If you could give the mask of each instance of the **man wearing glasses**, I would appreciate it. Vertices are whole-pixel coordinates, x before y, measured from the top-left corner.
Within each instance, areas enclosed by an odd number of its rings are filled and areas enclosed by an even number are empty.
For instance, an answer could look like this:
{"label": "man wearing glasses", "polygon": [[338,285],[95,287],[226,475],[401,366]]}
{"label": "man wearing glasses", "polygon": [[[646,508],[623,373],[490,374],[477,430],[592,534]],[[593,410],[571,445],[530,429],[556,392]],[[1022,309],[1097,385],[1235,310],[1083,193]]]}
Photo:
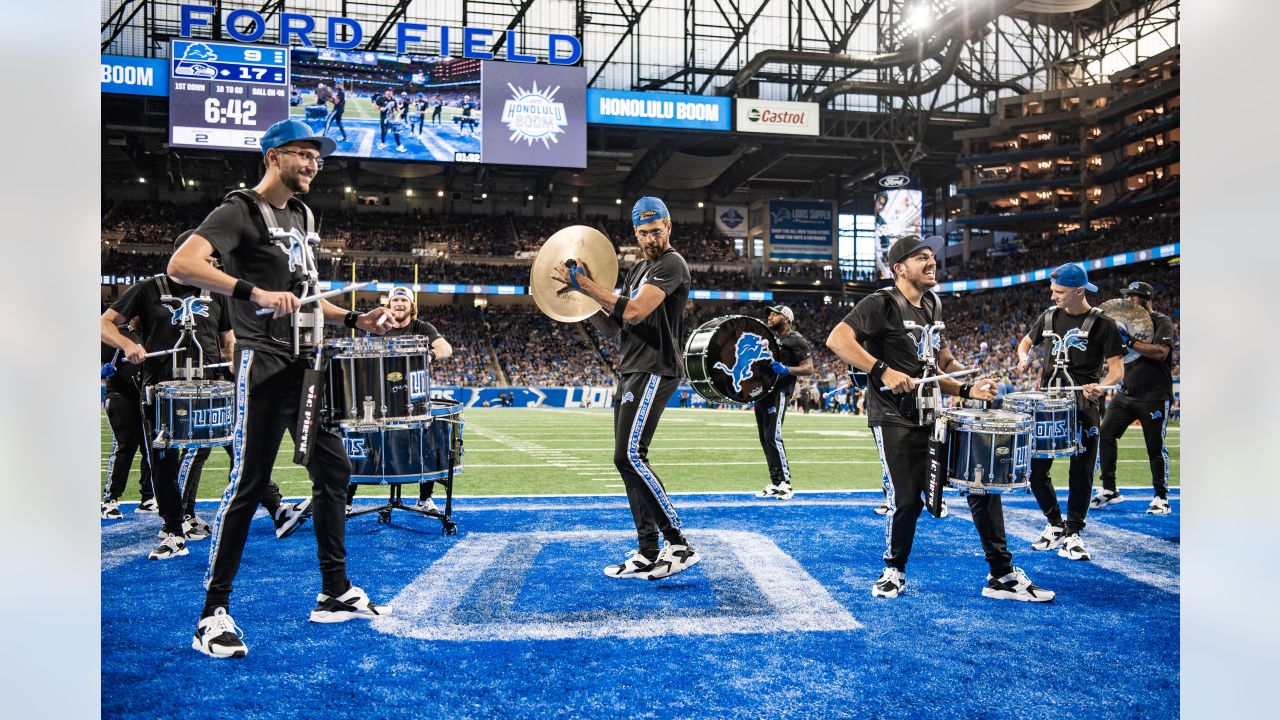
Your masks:
{"label": "man wearing glasses", "polygon": [[[554,270],[556,278],[589,296],[603,308],[589,319],[601,334],[610,338],[621,333],[621,348],[614,408],[615,466],[623,479],[637,531],[639,548],[621,562],[602,569],[608,577],[656,580],[674,575],[698,563],[701,558],[682,535],[680,519],[660,479],[647,461],[647,450],[663,411],[680,383],[682,343],[685,335],[684,310],[690,292],[691,276],[685,259],[670,247],[671,220],[666,205],[657,197],[642,197],[632,208],[632,223],[644,260],[633,265],[621,284],[621,295],[594,282],[579,264],[571,270],[562,262]],[[666,539],[666,546],[659,551],[660,537]]]}
{"label": "man wearing glasses", "polygon": [[[205,604],[191,646],[212,657],[243,657],[248,651],[228,610],[233,581],[239,567],[252,516],[267,486],[285,429],[295,434],[304,373],[309,368],[318,338],[311,327],[304,332],[299,299],[315,261],[307,236],[314,222],[310,209],[296,196],[307,193],[314,177],[336,145],[330,137],[314,136],[302,122],[285,120],[271,126],[261,138],[265,171],[262,179],[252,190],[232,192],[173,254],[167,272],[181,282],[232,297],[232,323],[236,338],[236,408],[231,479],[216,516],[205,583]],[[321,427],[316,433],[307,470],[312,482],[312,508],[323,587],[309,619],[314,622],[336,622],[389,614],[391,608],[376,604],[347,578],[344,536],[345,494],[351,468],[340,435]],[[325,323],[379,332],[378,322],[388,311],[383,307],[358,315],[321,300]],[[226,272],[207,262],[216,252]],[[269,309],[275,312],[259,316],[258,309]]]}

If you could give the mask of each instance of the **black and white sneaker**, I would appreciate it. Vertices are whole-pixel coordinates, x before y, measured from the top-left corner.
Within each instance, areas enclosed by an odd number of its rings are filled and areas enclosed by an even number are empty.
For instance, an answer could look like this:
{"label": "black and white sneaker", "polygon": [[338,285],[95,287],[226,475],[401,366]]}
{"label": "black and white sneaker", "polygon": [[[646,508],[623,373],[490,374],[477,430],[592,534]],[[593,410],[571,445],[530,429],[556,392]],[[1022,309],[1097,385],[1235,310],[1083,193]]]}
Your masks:
{"label": "black and white sneaker", "polygon": [[784,481],[778,484],[770,484],[765,486],[762,490],[757,492],[755,496],[761,498],[772,498],[780,500],[788,500],[792,498],[794,492],[789,482]]}
{"label": "black and white sneaker", "polygon": [[417,502],[415,507],[421,511],[438,513],[439,511],[432,498],[428,498],[424,499],[421,499]]}
{"label": "black and white sneaker", "polygon": [[701,556],[689,545],[667,543],[659,554],[652,567],[644,577],[649,580],[659,580],[679,573],[697,564],[701,560]]}
{"label": "black and white sneaker", "polygon": [[[195,514],[189,514],[185,516],[184,529],[187,522],[190,523],[191,527],[206,537],[212,534],[212,526],[207,522]],[[191,537],[189,533],[187,537]]]}
{"label": "black and white sneaker", "polygon": [[163,560],[175,557],[188,555],[189,552],[186,547],[184,538],[174,533],[167,533],[162,541],[155,549],[151,551],[148,557],[152,560]]}
{"label": "black and white sneaker", "polygon": [[1098,509],[1119,503],[1127,499],[1116,490],[1108,490],[1104,488],[1099,488],[1090,500],[1089,505],[1090,509]]}
{"label": "black and white sneaker", "polygon": [[1146,512],[1147,514],[1158,515],[1167,515],[1171,513],[1171,507],[1167,498],[1162,498],[1157,496],[1153,498]]}
{"label": "black and white sneaker", "polygon": [[[193,524],[189,517],[182,522],[183,538],[187,541],[197,541],[207,539],[209,534]],[[167,531],[161,528],[157,534],[158,539],[163,539],[168,535]]]}
{"label": "black and white sneaker", "polygon": [[277,510],[274,520],[277,539],[282,539],[294,533],[305,521],[310,515],[311,499],[309,497],[296,504],[286,503],[281,504]]}
{"label": "black and white sneaker", "polygon": [[949,512],[946,501],[945,499],[941,499],[941,506],[940,513],[937,518],[946,518],[949,516]]}
{"label": "black and white sneaker", "polygon": [[121,520],[123,516],[119,509],[117,500],[113,498],[101,503],[101,515],[102,519],[115,520]]}
{"label": "black and white sneaker", "polygon": [[1031,545],[1031,550],[1042,551],[1058,548],[1063,542],[1065,535],[1065,527],[1048,523],[1045,528],[1040,537],[1035,540]]}
{"label": "black and white sneaker", "polygon": [[606,566],[603,571],[606,576],[613,578],[645,578],[648,573],[653,570],[656,561],[647,557],[637,549],[633,551],[624,561],[618,564]]}
{"label": "black and white sneaker", "polygon": [[311,622],[322,623],[337,623],[355,619],[366,619],[393,614],[391,606],[374,604],[361,588],[353,586],[340,596],[334,598],[321,592],[317,597],[317,605],[312,611],[309,618]]}
{"label": "black and white sneaker", "polygon": [[873,597],[888,598],[892,599],[898,597],[905,587],[906,581],[905,573],[896,568],[886,566],[878,580],[873,583],[872,592]]}
{"label": "black and white sneaker", "polygon": [[153,498],[140,502],[133,512],[136,514],[158,514],[158,505],[154,498]]}
{"label": "black and white sneaker", "polygon": [[1064,537],[1062,545],[1057,554],[1062,557],[1075,561],[1090,561],[1091,558],[1083,543],[1078,533],[1073,533]]}
{"label": "black and white sneaker", "polygon": [[241,658],[247,654],[247,647],[241,639],[243,634],[223,606],[215,609],[214,614],[200,619],[192,641],[192,648],[212,657],[219,658]]}
{"label": "black and white sneaker", "polygon": [[1030,581],[1026,574],[1020,568],[1014,567],[1010,573],[998,579],[994,578],[988,573],[987,578],[987,584],[980,593],[984,597],[1003,600],[1012,600],[1032,602],[1047,602],[1053,600],[1056,595],[1053,591],[1040,588]]}
{"label": "black and white sneaker", "polygon": [[880,515],[887,515],[889,512],[889,508],[887,504],[883,504],[874,508],[875,514]]}

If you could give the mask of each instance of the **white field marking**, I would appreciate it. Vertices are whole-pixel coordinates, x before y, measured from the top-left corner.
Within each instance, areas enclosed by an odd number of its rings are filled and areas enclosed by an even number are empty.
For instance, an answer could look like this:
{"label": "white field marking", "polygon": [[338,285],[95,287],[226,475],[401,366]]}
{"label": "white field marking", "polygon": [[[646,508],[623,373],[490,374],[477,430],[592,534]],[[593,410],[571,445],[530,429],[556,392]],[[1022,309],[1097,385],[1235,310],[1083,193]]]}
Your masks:
{"label": "white field marking", "polygon": [[[1155,536],[1114,527],[1091,520],[1082,534],[1094,565],[1123,575],[1133,580],[1176,595],[1181,591],[1178,560],[1180,547],[1176,544]],[[1004,512],[1007,535],[1030,543],[1040,536],[1046,519],[1039,510],[1006,507]],[[968,507],[954,507],[952,514],[972,522]],[[1153,554],[1172,561],[1167,566],[1143,562],[1143,558],[1150,559]],[[1028,547],[1024,552],[1033,552]]]}
{"label": "white field marking", "polygon": [[616,484],[609,484],[611,485],[606,485],[607,488],[622,488],[626,487],[624,485]]}
{"label": "white field marking", "polygon": [[[829,592],[769,539],[756,533],[720,530],[691,533],[691,538],[704,554],[702,573],[725,591],[723,597],[746,593],[762,595],[768,608],[760,613],[744,607],[738,615],[722,614],[720,609],[679,609],[642,613],[635,611],[597,611],[588,619],[566,613],[557,621],[554,613],[540,613],[530,621],[502,620],[491,622],[466,622],[455,616],[463,598],[484,597],[472,590],[482,578],[489,581],[527,571],[524,565],[507,566],[500,562],[513,544],[534,555],[546,543],[568,542],[633,545],[635,532],[602,530],[517,533],[470,533],[402,590],[391,602],[395,614],[373,619],[371,627],[383,633],[429,641],[490,641],[657,637],[675,635],[707,635],[818,631],[851,631],[864,627]],[[636,580],[614,580],[599,574],[592,579],[598,583],[640,583]],[[490,616],[505,614],[496,606]],[[485,608],[476,608],[476,614],[485,615]]]}
{"label": "white field marking", "polygon": [[[688,452],[692,451],[707,452],[735,450],[759,450],[760,446],[758,442],[754,444],[732,445],[725,445],[717,443],[713,446],[703,445],[681,447],[664,444],[657,444],[650,446],[659,451],[674,451]],[[787,443],[787,451],[796,450],[864,450],[875,451],[874,445],[808,445],[800,443]],[[483,447],[477,448],[467,447],[466,452],[510,452],[511,448],[496,447],[490,448]],[[612,450],[613,444],[592,446],[574,444],[574,448],[588,450]]]}
{"label": "white field marking", "polygon": [[851,430],[813,430],[800,429],[788,431],[793,435],[797,434],[827,436],[860,437],[871,437],[870,433],[865,431]]}

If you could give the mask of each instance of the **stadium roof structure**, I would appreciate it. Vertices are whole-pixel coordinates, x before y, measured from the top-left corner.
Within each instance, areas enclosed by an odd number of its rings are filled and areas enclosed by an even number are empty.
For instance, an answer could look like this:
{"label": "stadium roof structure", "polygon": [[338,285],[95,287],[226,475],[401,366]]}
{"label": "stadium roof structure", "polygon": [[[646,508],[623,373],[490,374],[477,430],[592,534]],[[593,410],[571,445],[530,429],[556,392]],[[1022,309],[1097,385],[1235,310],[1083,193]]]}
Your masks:
{"label": "stadium roof structure", "polygon": [[[217,2],[220,13],[243,7],[259,12],[273,28],[282,12],[350,17],[370,29],[362,49],[395,51],[394,23],[413,22],[516,30],[521,38],[568,32],[581,39],[590,88],[817,102],[821,105],[820,135],[813,137],[643,129],[592,125],[588,142],[588,168],[575,170],[335,159],[317,183],[393,189],[419,178],[443,175],[446,188],[509,185],[540,195],[552,188],[605,188],[626,197],[648,190],[687,191],[712,200],[736,194],[841,198],[865,195],[880,172],[909,170],[919,174],[926,188],[939,186],[955,176],[955,131],[985,125],[1000,97],[1108,81],[1110,74],[1178,45],[1179,0],[813,0],[801,3],[778,0],[457,0],[419,4],[403,0],[267,0],[249,3]],[[166,98],[104,96],[103,180],[107,183],[138,177],[200,178],[211,184],[257,179],[259,159],[169,148],[166,143]],[[103,54],[165,57],[169,39],[178,36],[180,0],[107,0],[102,5],[101,41]]]}

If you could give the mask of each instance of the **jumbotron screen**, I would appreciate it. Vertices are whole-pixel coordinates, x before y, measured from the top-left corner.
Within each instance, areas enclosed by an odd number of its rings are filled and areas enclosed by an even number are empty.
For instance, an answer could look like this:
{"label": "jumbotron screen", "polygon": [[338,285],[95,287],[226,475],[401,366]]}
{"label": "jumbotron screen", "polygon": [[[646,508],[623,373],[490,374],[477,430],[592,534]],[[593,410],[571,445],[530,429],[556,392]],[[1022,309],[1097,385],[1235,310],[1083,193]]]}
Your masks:
{"label": "jumbotron screen", "polygon": [[889,249],[896,240],[906,235],[920,234],[922,225],[922,193],[915,185],[914,180],[905,175],[897,174],[882,177],[878,183],[881,189],[876,193],[874,200],[874,232],[876,239],[876,266],[882,280],[892,278],[891,269],[886,265],[885,258]]}
{"label": "jumbotron screen", "polygon": [[292,48],[290,115],[338,142],[337,155],[373,159],[448,162],[477,162],[577,168],[586,167],[585,68],[415,55],[400,55],[370,51]]}

